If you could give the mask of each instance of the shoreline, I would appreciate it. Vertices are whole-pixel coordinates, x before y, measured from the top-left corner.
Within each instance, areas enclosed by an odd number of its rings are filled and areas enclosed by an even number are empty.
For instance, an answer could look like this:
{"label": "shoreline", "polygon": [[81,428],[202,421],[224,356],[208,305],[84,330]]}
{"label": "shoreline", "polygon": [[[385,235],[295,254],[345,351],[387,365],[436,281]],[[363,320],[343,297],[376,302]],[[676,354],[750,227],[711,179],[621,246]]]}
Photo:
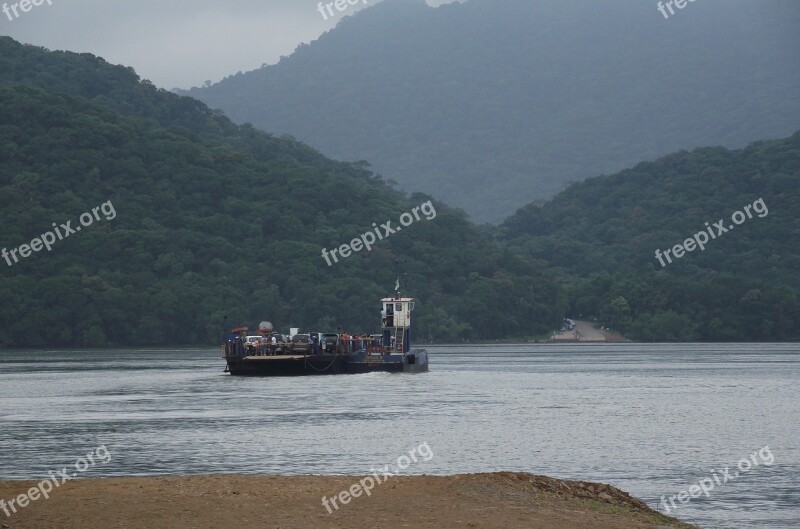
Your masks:
{"label": "shoreline", "polygon": [[[717,341],[713,342],[693,341],[658,342],[648,342],[636,341],[625,338],[618,340],[610,339],[606,341],[579,341],[546,339],[538,340],[520,338],[507,340],[482,340],[458,342],[432,342],[417,340],[413,343],[422,347],[429,346],[451,347],[456,346],[487,346],[494,345],[539,346],[564,344],[573,345],[623,344],[650,346],[655,345],[740,345],[746,346],[759,345],[800,345],[799,341],[755,341],[751,342],[733,341]],[[218,353],[219,345],[158,345],[154,346],[136,345],[117,345],[101,347],[56,346],[47,348],[0,346],[0,351],[17,352],[98,352],[122,350],[139,350],[158,351],[181,350],[213,350]],[[609,338],[617,335],[614,333],[609,333]]]}
{"label": "shoreline", "polygon": [[[89,478],[70,481],[53,490],[49,499],[40,498],[7,517],[0,509],[0,526],[4,529],[26,529],[55,526],[61,529],[105,528],[150,529],[155,527],[269,529],[346,527],[350,529],[393,529],[400,527],[443,529],[470,527],[488,529],[584,529],[690,529],[694,527],[654,511],[641,501],[610,485],[557,479],[518,472],[497,472],[446,476],[415,475],[386,478],[372,489],[369,495],[349,496],[345,493],[366,476],[255,476],[231,474],[152,477]],[[36,485],[35,481],[0,481],[0,498],[6,502]],[[336,509],[324,507],[323,498],[346,497],[346,505],[339,502]]]}

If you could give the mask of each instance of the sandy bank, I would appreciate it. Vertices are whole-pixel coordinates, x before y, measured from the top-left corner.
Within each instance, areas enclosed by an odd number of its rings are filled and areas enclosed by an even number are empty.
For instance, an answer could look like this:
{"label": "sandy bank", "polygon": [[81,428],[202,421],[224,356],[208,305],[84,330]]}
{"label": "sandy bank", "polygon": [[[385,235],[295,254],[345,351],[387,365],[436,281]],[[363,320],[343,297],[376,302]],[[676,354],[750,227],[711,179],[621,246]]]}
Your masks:
{"label": "sandy bank", "polygon": [[[267,477],[228,475],[182,477],[90,479],[68,482],[53,491],[49,500],[39,498],[8,518],[0,509],[0,524],[5,529],[83,529],[87,528],[166,529],[200,528],[275,529],[345,528],[349,529],[450,528],[519,529],[660,529],[689,527],[657,513],[622,491],[606,485],[555,480],[529,474],[501,473],[440,477],[422,476],[392,477],[385,483],[375,486],[369,497],[363,494],[329,514],[322,504],[322,497],[335,497],[358,482],[357,477]],[[0,498],[7,501],[34,486],[34,482],[0,482]]]}
{"label": "sandy bank", "polygon": [[597,342],[614,343],[626,343],[630,341],[618,333],[595,328],[595,324],[587,321],[576,321],[574,330],[555,333],[548,341],[551,343],[579,343],[588,342],[593,343]]}

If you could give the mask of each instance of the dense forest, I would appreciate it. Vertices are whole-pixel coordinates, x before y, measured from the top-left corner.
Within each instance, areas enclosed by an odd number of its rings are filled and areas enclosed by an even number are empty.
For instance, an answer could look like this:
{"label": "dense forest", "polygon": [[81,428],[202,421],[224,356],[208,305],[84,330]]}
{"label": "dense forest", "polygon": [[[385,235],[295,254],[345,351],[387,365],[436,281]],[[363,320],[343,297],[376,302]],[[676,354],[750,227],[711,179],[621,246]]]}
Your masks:
{"label": "dense forest", "polygon": [[0,344],[11,346],[79,346],[219,343],[225,315],[231,324],[254,324],[267,318],[278,327],[371,332],[380,324],[378,299],[392,292],[399,269],[402,292],[418,299],[415,332],[418,339],[457,340],[542,334],[556,325],[566,308],[562,288],[527,260],[510,254],[466,220],[464,213],[435,201],[436,219],[419,222],[377,244],[371,252],[362,252],[329,267],[321,255],[322,248],[334,248],[371,229],[372,224],[393,220],[430,199],[422,193],[406,197],[362,164],[336,163],[291,138],[277,138],[248,126],[238,126],[198,101],[155,88],[129,68],[111,65],[93,55],[53,52],[0,37],[0,247],[12,250],[64,222],[111,200],[117,217],[91,226],[10,266],[0,260]]}
{"label": "dense forest", "polygon": [[[505,221],[498,236],[519,254],[564,276],[572,314],[595,315],[635,339],[651,341],[767,341],[800,339],[800,169],[800,132],[784,140],[755,143],[742,150],[707,148],[677,153],[614,175],[595,178],[573,185],[544,206],[530,204]],[[715,236],[705,246],[670,262],[656,259],[655,250],[667,250],[706,229],[707,222]],[[731,230],[733,215],[761,198],[758,211]],[[717,237],[719,229],[712,226],[723,218],[726,231]]]}
{"label": "dense forest", "polygon": [[653,2],[578,0],[473,0],[431,8],[422,0],[386,0],[345,19],[334,29],[275,64],[187,92],[240,123],[249,122],[262,130],[293,136],[340,160],[369,160],[380,173],[410,191],[422,191],[466,211],[474,221],[498,223],[530,201],[549,199],[572,182],[612,172],[683,149],[714,144],[738,149],[753,141],[784,137],[796,131],[800,120],[800,70],[796,56],[800,45],[800,13],[796,1],[704,0],[666,21]]}
{"label": "dense forest", "polygon": [[[0,346],[82,346],[217,343],[224,326],[271,320],[278,328],[369,331],[378,326],[378,299],[390,293],[399,274],[403,293],[417,297],[416,338],[443,341],[534,337],[549,333],[565,315],[593,317],[635,339],[650,341],[753,341],[800,340],[800,303],[797,278],[800,261],[800,132],[785,140],[758,142],[743,149],[708,148],[676,153],[618,173],[575,183],[548,203],[526,205],[499,227],[472,225],[464,212],[434,199],[436,218],[419,222],[329,267],[320,253],[350,240],[432,199],[428,195],[399,192],[366,164],[336,162],[291,137],[277,137],[246,125],[239,126],[199,101],[156,88],[129,68],[111,65],[92,55],[49,51],[0,37],[0,249],[14,250],[45,232],[104,203],[113,202],[116,217],[94,223],[45,250],[10,264],[0,259]],[[653,252],[669,248],[761,198],[768,214],[753,217],[699,250],[662,268]]]}

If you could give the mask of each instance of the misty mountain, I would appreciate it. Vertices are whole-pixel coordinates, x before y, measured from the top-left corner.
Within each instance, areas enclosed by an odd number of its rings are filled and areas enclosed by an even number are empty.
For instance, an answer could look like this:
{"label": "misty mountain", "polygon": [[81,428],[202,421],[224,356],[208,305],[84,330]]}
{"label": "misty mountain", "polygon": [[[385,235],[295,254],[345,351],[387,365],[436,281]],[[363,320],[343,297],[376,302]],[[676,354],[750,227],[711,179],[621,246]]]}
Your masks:
{"label": "misty mountain", "polygon": [[423,191],[465,210],[476,220],[498,222],[526,203],[551,197],[570,182],[616,171],[677,150],[712,145],[741,147],[752,141],[790,135],[800,123],[800,32],[800,8],[795,0],[708,0],[692,3],[665,20],[655,2],[578,0],[475,0],[431,9],[421,0],[387,0],[342,21],[336,28],[272,66],[231,76],[210,87],[192,89],[187,93],[226,113],[236,122],[249,122],[268,132],[293,135],[337,159],[369,161],[385,178],[397,181],[407,190]]}
{"label": "misty mountain", "polygon": [[[452,340],[547,333],[563,316],[561,289],[525,260],[507,254],[464,218],[463,213],[438,202],[422,208],[423,216],[407,228],[328,265],[321,250],[338,248],[372,229],[373,223],[395,221],[430,199],[420,193],[407,198],[361,165],[332,161],[296,140],[277,138],[248,126],[238,126],[198,101],[155,88],[129,68],[111,65],[95,55],[50,51],[0,37],[0,175],[0,345],[69,346],[220,343],[225,315],[233,325],[272,321],[278,329],[335,330],[339,325],[352,332],[370,332],[380,325],[378,300],[391,292],[399,273],[403,292],[418,299],[414,331],[417,338]],[[32,241],[68,221],[79,230],[78,216],[108,201],[115,213],[45,249]]]}
{"label": "misty mountain", "polygon": [[[396,218],[429,198],[421,193],[406,197],[361,164],[334,162],[303,143],[235,124],[198,101],[159,90],[124,66],[112,66],[92,55],[49,51],[0,37],[0,220],[4,227],[0,248],[14,249],[62,222],[106,201],[113,201],[117,216],[58,243],[57,247],[6,266],[0,280],[0,344],[13,345],[187,344],[215,342],[223,314],[242,324],[268,318],[279,327],[370,329],[376,315],[370,301],[384,295],[395,282],[398,259],[405,289],[420,300],[416,331],[420,337],[446,340],[542,336],[567,312],[597,316],[636,339],[651,341],[765,341],[800,339],[800,305],[795,276],[800,259],[797,242],[800,195],[800,134],[778,141],[757,142],[741,150],[706,148],[676,153],[621,172],[576,183],[543,205],[528,204],[498,228],[473,226],[460,212],[435,201],[437,216],[391,236],[372,249],[327,267],[319,251],[338,247],[369,229],[372,223]],[[751,219],[707,248],[660,269],[652,251],[669,247],[758,198],[763,198],[770,215]]]}

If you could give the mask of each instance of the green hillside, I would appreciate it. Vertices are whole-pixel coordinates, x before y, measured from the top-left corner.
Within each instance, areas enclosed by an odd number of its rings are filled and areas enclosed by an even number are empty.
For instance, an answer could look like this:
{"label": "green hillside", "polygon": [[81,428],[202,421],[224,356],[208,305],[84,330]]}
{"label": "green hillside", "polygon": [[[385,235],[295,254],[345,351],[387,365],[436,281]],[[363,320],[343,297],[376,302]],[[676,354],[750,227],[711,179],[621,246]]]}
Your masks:
{"label": "green hillside", "polygon": [[[650,163],[644,163],[615,175],[594,178],[572,186],[544,206],[528,205],[509,218],[500,229],[501,238],[524,257],[563,274],[568,285],[572,314],[597,315],[636,339],[673,341],[800,340],[800,132],[785,140],[755,143],[742,150],[708,148],[674,154]],[[695,238],[694,249],[679,258],[657,258],[654,251],[671,249],[709,228],[714,236]],[[696,241],[709,240],[702,251]]]}
{"label": "green hillside", "polygon": [[663,18],[654,2],[578,0],[474,0],[431,8],[422,0],[386,0],[341,21],[336,28],[277,63],[251,72],[235,74],[209,87],[191,89],[186,93],[222,110],[235,121],[278,134],[290,134],[341,160],[369,160],[386,178],[396,180],[404,189],[424,192],[466,211],[476,221],[498,223],[527,203],[551,198],[572,182],[617,171],[675,151],[709,145],[738,148],[757,140],[783,137],[795,131],[800,120],[800,70],[796,54],[800,47],[800,11],[795,0],[706,0],[695,2],[668,21]]}
{"label": "green hillside", "polygon": [[217,344],[226,314],[231,323],[253,324],[268,318],[281,330],[295,325],[304,329],[371,331],[379,324],[377,300],[392,291],[398,259],[405,293],[418,298],[416,337],[433,339],[492,338],[547,332],[560,318],[564,308],[560,287],[525,261],[507,254],[464,219],[464,214],[435,201],[436,218],[421,220],[366,250],[329,267],[321,255],[322,248],[332,249],[389,220],[395,221],[430,198],[419,194],[406,198],[363,165],[333,162],[300,142],[237,126],[199,102],[154,88],[128,68],[109,65],[93,55],[53,52],[0,37],[0,248],[15,249],[70,219],[74,228],[81,214],[110,201],[117,216],[100,221],[10,266],[0,259],[0,344],[14,346],[67,345]]}
{"label": "green hillside", "polygon": [[[449,340],[521,337],[548,333],[564,314],[595,316],[633,338],[650,341],[757,341],[800,340],[800,246],[800,133],[781,141],[758,142],[740,150],[709,148],[677,153],[621,172],[575,184],[546,204],[525,206],[496,229],[469,224],[464,213],[432,200],[428,217],[329,267],[322,255],[390,220],[396,228],[401,215],[431,200],[424,194],[404,195],[370,170],[368,164],[334,162],[301,142],[237,125],[198,101],[155,88],[129,68],[112,66],[93,55],[53,52],[0,37],[0,252],[0,344],[8,346],[78,346],[217,343],[226,315],[230,324],[254,324],[267,318],[282,330],[294,325],[304,329],[370,331],[378,324],[377,299],[391,292],[399,267],[404,292],[419,299],[415,334],[422,339]],[[706,245],[662,267],[653,252],[668,249],[760,199],[764,209]],[[26,257],[20,248],[69,220],[77,228],[80,216],[103,204],[113,206],[113,217],[105,207],[92,225]]]}

